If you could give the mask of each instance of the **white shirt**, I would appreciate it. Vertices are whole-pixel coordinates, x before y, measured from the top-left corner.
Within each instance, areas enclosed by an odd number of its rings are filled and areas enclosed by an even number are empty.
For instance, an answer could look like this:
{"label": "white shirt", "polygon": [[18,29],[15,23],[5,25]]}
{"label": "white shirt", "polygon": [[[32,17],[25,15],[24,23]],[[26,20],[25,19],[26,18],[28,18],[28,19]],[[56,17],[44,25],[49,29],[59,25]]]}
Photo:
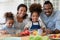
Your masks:
{"label": "white shirt", "polygon": [[28,23],[29,19],[27,18],[25,19],[24,19],[22,23],[18,22],[16,18],[15,20],[14,27],[19,30],[24,30],[25,25]]}
{"label": "white shirt", "polygon": [[[32,20],[31,22],[30,20],[25,26],[24,28],[26,28],[26,27],[30,29],[32,25]],[[43,28],[45,27],[44,23],[40,20],[39,20],[39,24],[42,29]],[[34,23],[33,24],[36,25],[38,24],[38,22],[36,22]]]}

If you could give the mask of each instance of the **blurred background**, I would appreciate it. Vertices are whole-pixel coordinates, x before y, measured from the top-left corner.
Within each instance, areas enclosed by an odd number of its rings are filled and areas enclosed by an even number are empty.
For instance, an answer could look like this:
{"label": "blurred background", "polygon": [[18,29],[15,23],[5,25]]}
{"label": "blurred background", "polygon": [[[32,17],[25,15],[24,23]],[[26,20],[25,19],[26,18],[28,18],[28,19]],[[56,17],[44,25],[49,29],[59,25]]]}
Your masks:
{"label": "blurred background", "polygon": [[[22,3],[26,5],[27,5],[28,9],[29,7],[32,3],[40,3],[43,7],[43,3],[46,1],[48,0],[46,0],[0,0],[0,25],[3,25],[5,23],[4,14],[6,12],[13,12],[15,16],[17,12],[17,6]],[[60,0],[49,0],[50,1],[51,1],[55,9],[56,10],[60,10]],[[28,15],[30,15],[29,10],[27,11]]]}

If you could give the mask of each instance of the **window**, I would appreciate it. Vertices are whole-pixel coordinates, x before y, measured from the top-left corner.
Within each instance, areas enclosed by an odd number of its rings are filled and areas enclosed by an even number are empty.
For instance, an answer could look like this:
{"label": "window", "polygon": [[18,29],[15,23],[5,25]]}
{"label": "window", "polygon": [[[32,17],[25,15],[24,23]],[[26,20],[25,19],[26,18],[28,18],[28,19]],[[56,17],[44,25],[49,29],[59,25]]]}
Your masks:
{"label": "window", "polygon": [[59,9],[60,4],[59,6],[60,0],[50,0],[52,3],[54,7],[54,9],[59,10],[60,8]]}
{"label": "window", "polygon": [[17,12],[17,6],[23,2],[23,0],[17,1],[19,0],[4,0],[0,1],[0,23],[5,23],[5,19],[4,16],[5,12],[12,12],[15,16]]}

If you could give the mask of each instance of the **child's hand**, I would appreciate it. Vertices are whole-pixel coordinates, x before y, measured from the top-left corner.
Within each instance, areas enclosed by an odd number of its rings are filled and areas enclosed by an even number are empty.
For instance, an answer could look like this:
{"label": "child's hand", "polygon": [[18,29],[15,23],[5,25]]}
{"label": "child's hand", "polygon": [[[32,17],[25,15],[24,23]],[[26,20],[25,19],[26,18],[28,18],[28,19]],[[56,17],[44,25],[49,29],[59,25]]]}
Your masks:
{"label": "child's hand", "polygon": [[46,31],[45,33],[42,33],[42,37],[43,36],[47,35]]}
{"label": "child's hand", "polygon": [[1,30],[0,33],[2,34],[6,34],[9,33],[5,30]]}
{"label": "child's hand", "polygon": [[26,26],[24,29],[25,30],[29,30]]}

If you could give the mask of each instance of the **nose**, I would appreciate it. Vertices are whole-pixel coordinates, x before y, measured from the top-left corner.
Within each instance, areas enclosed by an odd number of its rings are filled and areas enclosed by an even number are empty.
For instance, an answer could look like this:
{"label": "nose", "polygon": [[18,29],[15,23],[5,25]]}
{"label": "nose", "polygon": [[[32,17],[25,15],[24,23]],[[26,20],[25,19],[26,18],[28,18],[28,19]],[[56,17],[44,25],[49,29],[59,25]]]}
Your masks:
{"label": "nose", "polygon": [[12,24],[9,25],[12,26]]}
{"label": "nose", "polygon": [[50,10],[46,10],[44,11],[48,13],[49,11]]}
{"label": "nose", "polygon": [[20,12],[23,14],[26,12],[24,11]]}

